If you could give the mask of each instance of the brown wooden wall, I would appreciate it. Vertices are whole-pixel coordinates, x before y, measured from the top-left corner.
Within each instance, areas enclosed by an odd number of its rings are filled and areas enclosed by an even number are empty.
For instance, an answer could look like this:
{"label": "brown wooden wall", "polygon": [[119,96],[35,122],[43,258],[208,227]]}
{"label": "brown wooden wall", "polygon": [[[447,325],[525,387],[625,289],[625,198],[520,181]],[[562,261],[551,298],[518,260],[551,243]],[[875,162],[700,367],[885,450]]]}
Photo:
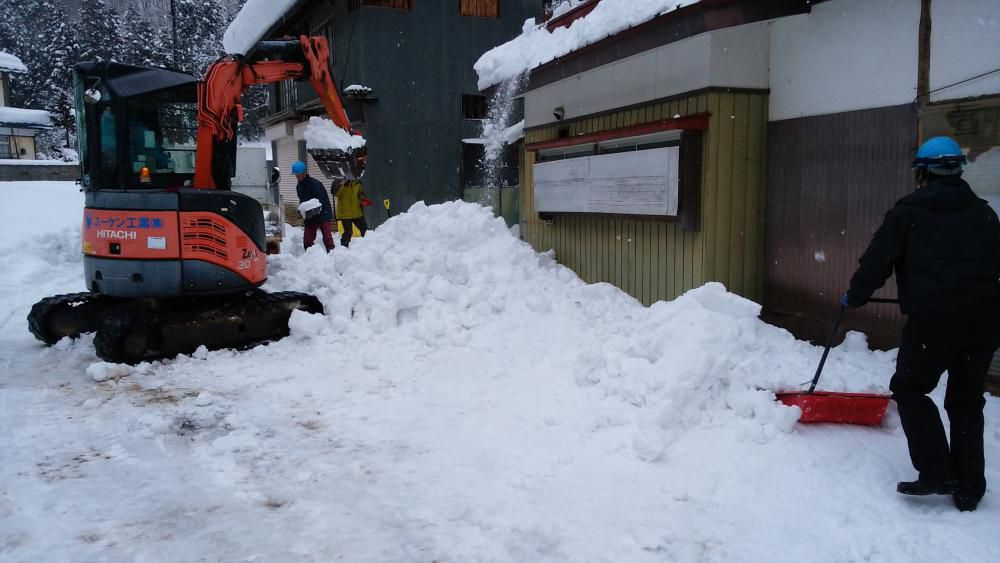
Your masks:
{"label": "brown wooden wall", "polygon": [[700,231],[686,232],[679,223],[634,216],[624,217],[599,214],[579,215],[555,215],[550,221],[541,220],[533,207],[532,168],[536,154],[527,150],[522,161],[521,225],[523,238],[540,251],[555,249],[557,261],[573,269],[586,282],[611,282],[647,305],[659,300],[671,299],[708,281],[722,281],[731,291],[759,301],[763,280],[763,208],[764,153],[767,116],[767,94],[757,92],[713,90],[614,112],[531,129],[526,132],[526,144],[557,139],[559,127],[569,127],[569,136],[607,131],[679,116],[711,113],[703,144]]}
{"label": "brown wooden wall", "polygon": [[[909,165],[918,141],[916,113],[909,105],[779,121],[768,124],[766,233],[765,237],[764,302],[766,320],[790,330],[798,337],[820,342],[826,338],[841,295],[845,292],[859,259],[885,214],[899,198],[915,190],[914,177]],[[844,328],[866,332],[872,345],[884,348],[897,347],[902,320],[895,305],[871,305],[845,314]],[[895,297],[895,282],[892,278],[876,296]]]}

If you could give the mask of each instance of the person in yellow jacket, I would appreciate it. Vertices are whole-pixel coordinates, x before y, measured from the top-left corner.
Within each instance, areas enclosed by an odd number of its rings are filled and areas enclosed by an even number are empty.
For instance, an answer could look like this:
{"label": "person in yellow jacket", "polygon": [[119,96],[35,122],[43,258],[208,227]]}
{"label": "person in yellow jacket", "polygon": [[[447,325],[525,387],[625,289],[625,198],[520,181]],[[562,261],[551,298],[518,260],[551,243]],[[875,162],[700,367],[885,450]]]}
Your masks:
{"label": "person in yellow jacket", "polygon": [[353,233],[353,229],[356,225],[360,234],[364,236],[368,228],[363,212],[363,202],[368,201],[359,179],[342,181],[333,191],[335,199],[336,218],[340,223],[343,230],[341,237],[341,242],[344,247],[348,247]]}

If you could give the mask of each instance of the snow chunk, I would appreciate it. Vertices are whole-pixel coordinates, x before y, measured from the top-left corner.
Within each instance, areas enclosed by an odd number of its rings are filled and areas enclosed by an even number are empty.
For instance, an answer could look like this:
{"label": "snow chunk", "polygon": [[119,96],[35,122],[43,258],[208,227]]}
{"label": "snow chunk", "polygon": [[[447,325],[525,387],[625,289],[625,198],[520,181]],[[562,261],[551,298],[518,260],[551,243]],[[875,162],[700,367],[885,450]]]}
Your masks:
{"label": "snow chunk", "polygon": [[484,129],[482,138],[475,138],[463,139],[462,142],[469,144],[492,145],[502,146],[508,144],[512,144],[524,137],[524,120],[504,129],[499,130],[491,124],[487,124]]}
{"label": "snow chunk", "polygon": [[276,23],[296,4],[297,0],[248,0],[226,31],[223,37],[223,46],[226,53],[244,55],[254,47],[264,36],[272,26]]}
{"label": "snow chunk", "polygon": [[4,126],[51,127],[50,115],[48,111],[42,110],[26,109],[10,107],[0,107],[0,125]]}
{"label": "snow chunk", "polygon": [[478,87],[482,90],[532,69],[542,64],[652,19],[661,14],[694,3],[699,0],[603,0],[587,15],[575,21],[568,27],[558,27],[550,32],[544,24],[536,25],[533,18],[526,21],[521,35],[483,54],[474,66],[479,78]]}
{"label": "snow chunk", "polygon": [[12,54],[0,50],[0,71],[24,73],[28,72],[27,68],[19,58]]}
{"label": "snow chunk", "polygon": [[310,118],[309,123],[305,129],[304,136],[308,147],[320,149],[337,149],[347,152],[353,149],[365,146],[366,141],[361,135],[353,135],[337,126],[329,119],[314,116]]}
{"label": "snow chunk", "polygon": [[133,367],[126,364],[119,364],[104,362],[99,362],[89,365],[85,373],[92,378],[95,382],[103,382],[108,380],[127,376],[131,374]]}
{"label": "snow chunk", "polygon": [[302,217],[307,217],[308,213],[313,210],[322,207],[322,205],[318,199],[314,198],[301,202],[297,209]]}

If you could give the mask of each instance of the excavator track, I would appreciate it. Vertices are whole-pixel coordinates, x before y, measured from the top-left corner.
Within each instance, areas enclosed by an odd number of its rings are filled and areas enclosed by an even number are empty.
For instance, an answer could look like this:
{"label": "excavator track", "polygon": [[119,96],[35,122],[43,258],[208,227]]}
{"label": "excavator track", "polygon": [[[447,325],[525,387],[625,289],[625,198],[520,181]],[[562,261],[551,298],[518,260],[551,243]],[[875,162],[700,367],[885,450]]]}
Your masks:
{"label": "excavator track", "polygon": [[[202,345],[211,350],[226,348],[246,349],[268,341],[278,340],[289,334],[288,321],[293,310],[323,314],[323,306],[315,296],[297,292],[267,293],[258,289],[233,295],[191,298],[153,299],[124,299],[84,293],[51,297],[37,303],[29,316],[29,327],[34,335],[49,345],[66,336],[74,337],[84,332],[96,331],[94,345],[97,356],[108,362],[132,364],[194,352]],[[73,331],[55,331],[52,326],[60,327],[71,323]],[[61,319],[82,318],[74,324]]]}
{"label": "excavator track", "polygon": [[81,333],[93,332],[96,328],[102,312],[118,301],[116,298],[89,292],[81,292],[53,296],[42,299],[33,305],[27,318],[30,332],[41,341],[51,346],[64,337],[77,338]]}

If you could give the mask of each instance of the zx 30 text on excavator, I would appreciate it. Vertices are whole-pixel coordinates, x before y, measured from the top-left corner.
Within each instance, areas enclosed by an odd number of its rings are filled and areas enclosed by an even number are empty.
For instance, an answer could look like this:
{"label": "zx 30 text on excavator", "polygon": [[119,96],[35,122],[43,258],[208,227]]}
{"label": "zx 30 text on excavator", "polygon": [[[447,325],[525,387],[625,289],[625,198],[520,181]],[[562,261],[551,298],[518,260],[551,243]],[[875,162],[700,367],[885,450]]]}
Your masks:
{"label": "zx 30 text on excavator", "polygon": [[[266,293],[258,288],[267,280],[263,208],[254,198],[229,190],[235,164],[236,126],[243,116],[239,98],[249,86],[291,79],[309,79],[328,115],[336,125],[354,134],[327,67],[329,50],[326,38],[301,36],[298,40],[263,41],[245,57],[226,56],[210,66],[202,80],[183,72],[107,62],[77,64],[74,68],[77,129],[85,202],[82,245],[87,292],[48,297],[35,304],[28,315],[29,330],[49,346],[63,338],[93,331],[96,354],[105,361],[130,364],[192,352],[199,348],[243,348],[288,336],[288,320],[293,309],[322,314],[322,304],[312,295],[295,292]],[[368,156],[364,148],[345,151],[333,149],[310,151],[324,174],[330,178],[353,179],[363,174]]]}

